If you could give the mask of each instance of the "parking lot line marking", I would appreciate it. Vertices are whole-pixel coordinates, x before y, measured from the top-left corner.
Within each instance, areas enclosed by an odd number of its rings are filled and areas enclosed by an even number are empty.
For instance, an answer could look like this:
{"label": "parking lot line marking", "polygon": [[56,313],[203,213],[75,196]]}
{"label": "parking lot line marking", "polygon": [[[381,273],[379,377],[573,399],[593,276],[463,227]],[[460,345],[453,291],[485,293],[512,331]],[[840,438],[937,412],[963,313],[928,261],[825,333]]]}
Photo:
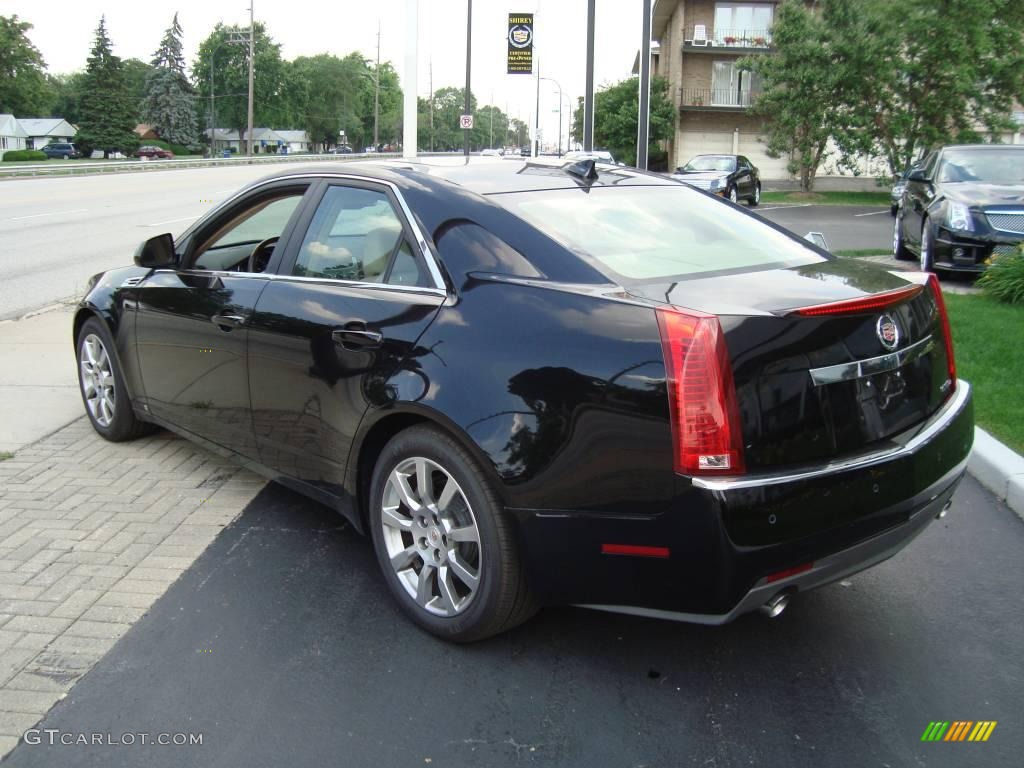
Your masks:
{"label": "parking lot line marking", "polygon": [[756,210],[762,211],[782,209],[793,208],[798,208],[811,207],[815,204],[807,203],[809,204],[792,204],[780,205],[768,207],[760,207]]}
{"label": "parking lot line marking", "polygon": [[887,209],[873,212],[858,214],[854,214],[854,217],[861,217],[868,216],[877,215],[891,212]]}
{"label": "parking lot line marking", "polygon": [[200,213],[195,215],[157,222],[145,225],[145,226],[150,227],[163,226],[161,225],[179,222],[189,220],[193,220],[199,217]]}
{"label": "parking lot line marking", "polygon": [[31,215],[15,217],[8,219],[12,221],[30,219],[39,217],[86,212],[88,209],[74,209],[76,210],[50,212]]}

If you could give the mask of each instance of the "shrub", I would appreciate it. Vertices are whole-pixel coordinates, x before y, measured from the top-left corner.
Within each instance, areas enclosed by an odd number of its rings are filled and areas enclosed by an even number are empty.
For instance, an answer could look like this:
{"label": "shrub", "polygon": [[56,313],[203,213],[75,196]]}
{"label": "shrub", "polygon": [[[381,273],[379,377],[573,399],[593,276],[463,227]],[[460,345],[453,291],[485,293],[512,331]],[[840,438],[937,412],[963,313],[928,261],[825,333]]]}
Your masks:
{"label": "shrub", "polygon": [[979,285],[991,296],[1001,301],[1011,304],[1024,304],[1024,245],[1021,245],[1015,254],[1002,257],[991,265],[978,281]]}
{"label": "shrub", "polygon": [[158,139],[148,139],[140,141],[143,145],[156,146],[169,150],[177,156],[201,154],[202,149],[198,147],[189,147],[182,145],[168,142]]}
{"label": "shrub", "polygon": [[15,150],[5,152],[2,159],[5,161],[44,161],[48,159],[47,155],[41,151],[37,150]]}

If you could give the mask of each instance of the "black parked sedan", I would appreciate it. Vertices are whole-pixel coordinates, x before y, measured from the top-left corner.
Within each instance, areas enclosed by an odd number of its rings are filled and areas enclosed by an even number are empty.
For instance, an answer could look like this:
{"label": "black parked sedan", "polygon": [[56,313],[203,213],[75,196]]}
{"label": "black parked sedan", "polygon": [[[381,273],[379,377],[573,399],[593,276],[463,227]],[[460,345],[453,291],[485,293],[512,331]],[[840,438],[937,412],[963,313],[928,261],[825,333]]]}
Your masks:
{"label": "black parked sedan", "polygon": [[751,206],[759,205],[761,193],[761,184],[758,170],[746,157],[737,155],[697,155],[690,159],[685,165],[678,167],[672,177],[690,185],[727,198],[733,202],[743,199]]}
{"label": "black parked sedan", "polygon": [[939,270],[982,272],[995,259],[1013,254],[1024,239],[1024,146],[990,145],[963,145],[946,147],[933,152],[909,173],[894,225],[893,249],[896,259],[918,259],[923,271]]}
{"label": "black parked sedan", "polygon": [[725,201],[660,176],[592,162],[435,160],[283,171],[242,190],[175,239],[163,234],[141,245],[134,266],[95,276],[73,322],[84,403],[96,431],[110,440],[126,440],[160,424],[335,508],[371,538],[388,587],[412,620],[441,637],[463,641],[486,637],[522,622],[540,605],[576,605],[718,625],[756,608],[777,615],[792,595],[864,569],[896,553],[945,509],[965,469],[973,432],[970,386],[957,378],[944,305],[935,279],[839,259]]}

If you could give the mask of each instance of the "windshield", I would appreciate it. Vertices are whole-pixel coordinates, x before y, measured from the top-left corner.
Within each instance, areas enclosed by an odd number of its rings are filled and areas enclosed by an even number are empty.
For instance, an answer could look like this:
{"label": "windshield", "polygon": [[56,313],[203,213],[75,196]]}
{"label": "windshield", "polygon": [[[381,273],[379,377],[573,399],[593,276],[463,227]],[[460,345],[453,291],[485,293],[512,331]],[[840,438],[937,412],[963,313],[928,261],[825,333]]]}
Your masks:
{"label": "windshield", "polygon": [[985,148],[981,150],[946,151],[943,155],[937,176],[938,181],[944,183],[971,182],[983,182],[997,184],[1017,184],[1024,183],[1024,151],[1012,149]]}
{"label": "windshield", "polygon": [[671,277],[677,279],[723,271],[738,271],[806,265],[823,262],[825,258],[802,243],[766,225],[750,215],[680,184],[650,187],[593,188],[588,192],[569,190],[512,193],[492,196],[513,212],[577,252],[597,260],[621,280],[648,280]]}
{"label": "windshield", "polygon": [[717,171],[730,172],[734,170],[736,166],[736,161],[734,157],[730,156],[708,155],[701,155],[693,158],[684,165],[681,169],[683,171]]}

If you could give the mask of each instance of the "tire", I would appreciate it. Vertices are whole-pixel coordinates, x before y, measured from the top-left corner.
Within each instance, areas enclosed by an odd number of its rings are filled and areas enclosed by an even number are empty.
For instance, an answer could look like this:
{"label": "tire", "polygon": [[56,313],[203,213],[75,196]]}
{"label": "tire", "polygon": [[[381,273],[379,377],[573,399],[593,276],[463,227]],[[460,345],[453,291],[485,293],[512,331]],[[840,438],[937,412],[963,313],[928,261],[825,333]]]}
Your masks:
{"label": "tire", "polygon": [[761,192],[761,185],[759,182],[755,184],[755,188],[754,195],[746,200],[749,207],[754,207],[758,206],[760,202]]}
{"label": "tire", "polygon": [[[369,500],[369,520],[376,556],[390,591],[405,613],[420,627],[442,639],[457,642],[472,642],[503,632],[527,620],[537,609],[526,583],[512,531],[493,487],[468,452],[447,434],[429,426],[415,426],[398,434],[385,446],[374,468]],[[421,506],[420,479],[430,477],[430,500]]]}
{"label": "tire", "polygon": [[95,431],[112,443],[135,439],[156,430],[156,426],[136,418],[110,333],[104,324],[95,317],[84,322],[76,341],[76,350],[80,390],[86,412]]}
{"label": "tire", "polygon": [[728,191],[727,195],[729,200],[734,204],[738,202],[738,196],[736,187],[732,186]]}
{"label": "tire", "polygon": [[933,237],[930,224],[927,218],[923,220],[920,244],[920,255],[919,260],[921,272],[934,272],[934,258],[932,252],[932,241]]}
{"label": "tire", "polygon": [[904,261],[913,259],[913,255],[907,249],[904,242],[902,228],[902,223],[901,218],[897,216],[894,220],[893,247],[893,255],[896,260]]}

